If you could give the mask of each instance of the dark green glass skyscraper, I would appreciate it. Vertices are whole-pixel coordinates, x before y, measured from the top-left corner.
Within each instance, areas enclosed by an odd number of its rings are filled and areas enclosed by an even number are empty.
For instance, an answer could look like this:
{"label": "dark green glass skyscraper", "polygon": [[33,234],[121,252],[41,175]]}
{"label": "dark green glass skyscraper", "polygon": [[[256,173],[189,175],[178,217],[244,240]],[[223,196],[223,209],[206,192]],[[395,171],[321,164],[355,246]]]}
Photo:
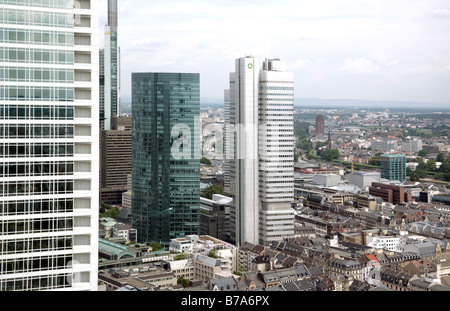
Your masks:
{"label": "dark green glass skyscraper", "polygon": [[406,155],[401,153],[392,153],[388,154],[381,154],[381,177],[392,181],[394,180],[399,181],[403,183],[407,180]]}
{"label": "dark green glass skyscraper", "polygon": [[183,73],[132,73],[132,218],[132,226],[138,230],[138,242],[157,242],[167,246],[171,239],[192,234],[199,234],[200,180],[200,98],[199,74]]}

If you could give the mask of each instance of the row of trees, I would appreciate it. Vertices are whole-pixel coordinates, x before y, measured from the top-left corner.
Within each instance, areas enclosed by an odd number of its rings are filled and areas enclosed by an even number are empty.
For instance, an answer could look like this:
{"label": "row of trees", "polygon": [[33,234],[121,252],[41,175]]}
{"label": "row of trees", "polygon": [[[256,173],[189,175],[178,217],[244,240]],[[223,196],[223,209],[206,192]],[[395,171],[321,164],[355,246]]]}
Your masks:
{"label": "row of trees", "polygon": [[[426,163],[422,157],[418,157],[414,162],[418,163],[418,164],[415,170],[407,169],[407,174],[410,178],[411,181],[420,181],[421,178],[425,178],[429,175],[433,175],[434,178],[438,180],[450,181],[450,158],[445,156],[445,155],[441,153],[434,159],[429,159]],[[437,162],[441,163],[438,169],[436,166]]]}

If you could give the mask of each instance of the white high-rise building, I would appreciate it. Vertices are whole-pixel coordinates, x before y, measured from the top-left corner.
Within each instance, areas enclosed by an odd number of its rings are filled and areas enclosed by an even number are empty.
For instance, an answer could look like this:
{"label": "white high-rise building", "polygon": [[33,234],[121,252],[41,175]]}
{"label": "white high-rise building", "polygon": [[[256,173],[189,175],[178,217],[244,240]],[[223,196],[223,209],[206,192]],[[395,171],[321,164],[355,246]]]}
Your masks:
{"label": "white high-rise building", "polygon": [[259,72],[257,59],[252,57],[236,59],[235,65],[236,71],[230,74],[229,107],[230,123],[226,125],[225,133],[228,137],[226,143],[228,147],[226,157],[228,159],[230,179],[230,190],[233,200],[230,210],[230,218],[231,238],[238,244],[246,242],[257,244],[259,240],[259,193],[258,132],[258,121],[259,117],[258,104],[258,92]]}
{"label": "white high-rise building", "polygon": [[414,138],[402,143],[401,148],[401,150],[404,152],[417,153],[421,150],[422,150],[423,146],[422,140],[419,138]]}
{"label": "white high-rise building", "polygon": [[278,59],[266,59],[260,72],[259,77],[259,156],[260,217],[259,244],[268,245],[274,241],[279,241],[285,238],[294,236],[294,211],[291,206],[294,195],[294,146],[295,142],[294,131],[294,73],[286,71],[284,62]]}
{"label": "white high-rise building", "polygon": [[0,5],[0,233],[0,291],[27,290],[97,290],[98,258],[99,149],[99,73],[98,22],[97,4],[95,0],[21,0],[1,0]]}
{"label": "white high-rise building", "polygon": [[231,208],[231,234],[237,245],[246,242],[267,245],[274,241],[279,241],[285,238],[294,236],[294,212],[291,206],[294,195],[294,160],[293,156],[294,144],[294,78],[292,73],[285,70],[284,63],[278,59],[266,59],[259,71],[258,60],[252,57],[236,59],[236,71],[230,75],[229,104],[229,126],[226,127],[227,161],[229,165],[229,175],[230,193],[234,199]]}

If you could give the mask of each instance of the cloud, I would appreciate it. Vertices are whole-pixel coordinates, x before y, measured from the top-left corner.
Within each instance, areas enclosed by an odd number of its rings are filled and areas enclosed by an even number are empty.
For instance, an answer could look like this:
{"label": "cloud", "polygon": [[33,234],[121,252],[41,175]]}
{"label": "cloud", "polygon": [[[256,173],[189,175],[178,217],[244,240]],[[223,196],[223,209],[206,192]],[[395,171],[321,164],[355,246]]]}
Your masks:
{"label": "cloud", "polygon": [[[413,95],[400,85],[410,85],[412,80],[424,87],[421,100],[438,95],[444,100],[450,99],[450,93],[443,91],[437,93],[438,86],[450,83],[448,71],[450,13],[447,0],[420,1],[416,0],[364,0],[324,0],[318,1],[296,0],[282,0],[276,1],[262,0],[230,1],[193,0],[189,2],[178,0],[154,1],[142,0],[119,0],[119,43],[121,47],[122,94],[130,94],[130,73],[140,71],[200,72],[203,96],[223,98],[223,88],[228,88],[229,73],[234,69],[234,59],[250,54],[262,60],[266,57],[279,57],[285,61],[289,71],[293,71],[300,90],[310,97],[351,97],[355,89],[345,87],[357,85],[363,95],[368,99],[384,94],[401,99],[411,99]],[[103,41],[103,26],[106,19],[106,0],[101,2],[99,37]],[[372,80],[369,86],[361,76],[369,76]],[[385,81],[392,81],[390,86]],[[374,92],[375,83],[378,87]]]}
{"label": "cloud", "polygon": [[381,67],[369,60],[362,58],[353,59],[351,58],[347,58],[344,62],[343,66],[339,68],[339,71],[341,71],[352,74],[365,75],[381,74]]}
{"label": "cloud", "polygon": [[289,66],[289,70],[298,70],[302,69],[307,66],[313,63],[310,60],[306,59],[300,59],[298,60],[297,60]]}
{"label": "cloud", "polygon": [[443,18],[445,19],[450,18],[450,10],[443,8],[439,9],[435,9],[433,12],[433,16],[437,17],[438,18]]}
{"label": "cloud", "polygon": [[417,65],[410,68],[409,68],[408,72],[410,73],[417,74],[431,74],[446,73],[450,72],[450,65],[436,66],[438,65],[430,64],[420,64],[422,65]]}

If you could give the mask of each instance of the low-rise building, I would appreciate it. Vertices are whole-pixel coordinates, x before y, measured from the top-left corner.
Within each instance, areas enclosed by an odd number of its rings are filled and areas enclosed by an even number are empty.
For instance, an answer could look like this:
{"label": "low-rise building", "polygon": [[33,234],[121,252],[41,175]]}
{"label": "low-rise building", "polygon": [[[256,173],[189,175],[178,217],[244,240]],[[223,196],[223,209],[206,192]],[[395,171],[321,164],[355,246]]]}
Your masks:
{"label": "low-rise building", "polygon": [[177,278],[172,272],[157,268],[152,265],[144,265],[140,266],[125,267],[99,271],[98,280],[106,285],[106,291],[114,291],[127,286],[142,291],[150,291],[167,289],[177,285]]}

